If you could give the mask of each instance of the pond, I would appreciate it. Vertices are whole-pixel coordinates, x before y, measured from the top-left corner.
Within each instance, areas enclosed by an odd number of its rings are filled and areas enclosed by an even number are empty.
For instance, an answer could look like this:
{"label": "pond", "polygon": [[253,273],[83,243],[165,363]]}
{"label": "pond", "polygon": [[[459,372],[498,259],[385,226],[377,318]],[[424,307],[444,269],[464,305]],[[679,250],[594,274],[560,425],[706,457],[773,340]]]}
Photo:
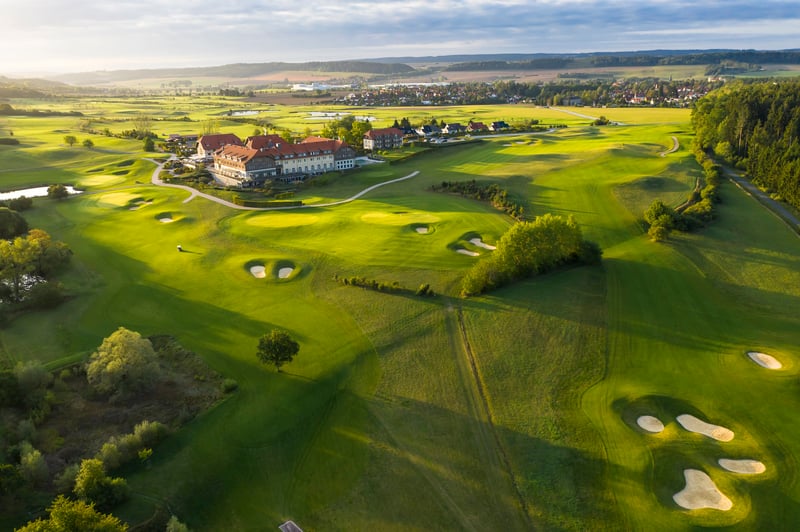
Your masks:
{"label": "pond", "polygon": [[[38,197],[46,197],[49,186],[43,186],[41,187],[36,187],[0,193],[0,200],[5,200],[16,199],[24,196],[29,198]],[[66,188],[69,194],[77,194],[82,192],[75,189],[71,186],[67,185]]]}

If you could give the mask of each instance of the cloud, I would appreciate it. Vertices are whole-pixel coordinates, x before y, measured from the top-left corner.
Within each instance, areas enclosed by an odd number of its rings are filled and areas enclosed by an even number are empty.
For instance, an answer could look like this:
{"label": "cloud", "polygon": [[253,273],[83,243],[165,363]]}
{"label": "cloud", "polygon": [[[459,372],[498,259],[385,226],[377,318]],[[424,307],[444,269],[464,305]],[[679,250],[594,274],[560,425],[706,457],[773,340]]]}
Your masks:
{"label": "cloud", "polygon": [[797,1],[765,0],[757,4],[740,0],[725,1],[647,0],[636,2],[616,0],[359,0],[348,1],[296,0],[196,0],[188,3],[165,0],[63,2],[58,0],[29,0],[4,7],[4,31],[0,33],[0,47],[26,52],[15,57],[4,57],[4,67],[59,70],[205,65],[235,62],[292,61],[416,54],[435,55],[454,53],[611,51],[656,48],[797,48]]}

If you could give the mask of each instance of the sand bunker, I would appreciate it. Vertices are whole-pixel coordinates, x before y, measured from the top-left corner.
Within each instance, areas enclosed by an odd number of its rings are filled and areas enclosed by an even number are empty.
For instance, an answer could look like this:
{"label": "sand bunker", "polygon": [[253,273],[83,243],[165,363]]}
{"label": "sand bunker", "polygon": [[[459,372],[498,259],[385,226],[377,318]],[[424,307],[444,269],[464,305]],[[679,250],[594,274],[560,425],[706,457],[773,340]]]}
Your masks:
{"label": "sand bunker", "polygon": [[457,251],[455,252],[469,256],[479,256],[479,253],[475,252],[463,248],[459,248],[455,250]]}
{"label": "sand bunker", "polygon": [[174,219],[169,217],[162,217],[164,218],[159,218],[159,221],[162,223],[170,223],[174,221]]}
{"label": "sand bunker", "polygon": [[293,273],[294,269],[295,268],[289,267],[283,267],[278,270],[278,278],[283,279],[287,278]]}
{"label": "sand bunker", "polygon": [[469,240],[473,245],[489,250],[495,250],[497,246],[490,245],[483,242],[481,238],[476,237]]}
{"label": "sand bunker", "polygon": [[775,370],[782,368],[782,364],[776,359],[770,355],[758,352],[748,352],[747,354],[750,359],[759,365],[765,368]]}
{"label": "sand bunker", "polygon": [[264,278],[266,274],[266,270],[264,266],[262,265],[257,265],[250,267],[250,272],[254,277],[259,278]]}
{"label": "sand bunker", "polygon": [[680,507],[690,510],[708,508],[726,511],[731,509],[733,505],[731,500],[718,490],[712,479],[703,471],[692,469],[685,469],[684,474],[686,483],[686,487],[681,491],[673,495],[673,499]]}
{"label": "sand bunker", "polygon": [[417,233],[422,234],[427,234],[429,231],[430,230],[426,227],[416,227],[415,230]]}
{"label": "sand bunker", "polygon": [[676,418],[683,428],[689,431],[700,433],[711,438],[724,442],[731,441],[734,437],[734,432],[724,427],[707,423],[691,415],[683,414]]}
{"label": "sand bunker", "polygon": [[637,420],[637,424],[643,429],[649,432],[654,433],[658,433],[664,430],[664,426],[662,422],[657,418],[649,415],[640,416]]}
{"label": "sand bunker", "polygon": [[718,460],[719,465],[726,470],[737,473],[746,474],[758,474],[762,473],[766,470],[766,466],[760,461],[749,459],[741,459],[737,460],[731,459],[723,459]]}

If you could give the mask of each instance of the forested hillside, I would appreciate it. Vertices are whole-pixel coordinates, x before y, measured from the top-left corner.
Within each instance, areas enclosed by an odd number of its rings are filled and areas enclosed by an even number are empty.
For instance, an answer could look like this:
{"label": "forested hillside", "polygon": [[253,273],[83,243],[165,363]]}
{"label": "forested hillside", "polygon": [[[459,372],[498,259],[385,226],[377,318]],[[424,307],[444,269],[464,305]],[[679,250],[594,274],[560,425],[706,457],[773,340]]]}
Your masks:
{"label": "forested hillside", "polygon": [[710,93],[698,102],[691,116],[701,148],[713,150],[718,156],[747,170],[753,182],[778,194],[793,206],[800,208],[800,81],[790,81],[732,85]]}

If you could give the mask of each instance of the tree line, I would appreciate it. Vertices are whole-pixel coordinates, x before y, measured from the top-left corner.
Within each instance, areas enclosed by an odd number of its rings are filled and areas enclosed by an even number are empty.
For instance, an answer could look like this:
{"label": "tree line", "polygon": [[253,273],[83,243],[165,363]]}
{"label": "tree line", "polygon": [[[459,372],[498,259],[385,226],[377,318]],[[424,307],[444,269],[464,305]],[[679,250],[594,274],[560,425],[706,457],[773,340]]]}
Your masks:
{"label": "tree line", "polygon": [[692,120],[696,135],[695,141],[702,150],[713,153],[729,163],[746,170],[754,183],[785,200],[796,208],[800,208],[800,80],[748,83],[736,83],[710,93],[699,101],[692,113]]}

